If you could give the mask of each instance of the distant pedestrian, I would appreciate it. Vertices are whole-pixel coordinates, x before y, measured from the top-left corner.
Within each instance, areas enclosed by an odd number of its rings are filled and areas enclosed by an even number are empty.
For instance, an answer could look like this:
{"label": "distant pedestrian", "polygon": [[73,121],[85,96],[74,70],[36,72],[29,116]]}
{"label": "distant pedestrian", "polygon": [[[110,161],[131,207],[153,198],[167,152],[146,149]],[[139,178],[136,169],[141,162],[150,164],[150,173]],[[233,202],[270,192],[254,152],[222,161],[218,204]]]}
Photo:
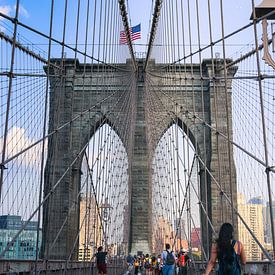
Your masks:
{"label": "distant pedestrian", "polygon": [[161,258],[161,254],[159,254],[157,258],[157,267],[156,274],[162,274],[162,266],[163,266]]}
{"label": "distant pedestrian", "polygon": [[140,265],[140,261],[138,257],[135,257],[134,266],[134,274],[137,275],[139,274]]}
{"label": "distant pedestrian", "polygon": [[135,260],[133,256],[130,254],[129,254],[126,259],[126,262],[129,264],[133,264],[134,260]]}
{"label": "distant pedestrian", "polygon": [[181,251],[178,258],[179,275],[187,275],[187,269],[189,257],[187,253],[183,251]]}
{"label": "distant pedestrian", "polygon": [[161,257],[163,265],[162,270],[162,274],[165,275],[173,275],[175,264],[175,256],[173,252],[170,248],[170,244],[167,243],[165,246],[165,250],[162,252]]}
{"label": "distant pedestrian", "polygon": [[103,251],[103,247],[101,246],[99,247],[98,248],[98,252],[95,254],[97,267],[99,273],[97,274],[101,275],[105,275],[107,274],[107,270],[106,257],[108,253]]}
{"label": "distant pedestrian", "polygon": [[158,274],[158,265],[157,258],[154,256],[153,255],[151,259],[152,267],[152,274],[154,275]]}
{"label": "distant pedestrian", "polygon": [[130,254],[129,254],[126,259],[127,264],[128,274],[132,274],[132,272],[134,269],[134,261],[135,261],[134,257]]}
{"label": "distant pedestrian", "polygon": [[219,265],[218,274],[221,275],[241,275],[241,265],[246,265],[246,257],[244,249],[242,243],[239,241],[234,240],[233,235],[233,226],[229,223],[224,223],[221,227],[219,234],[219,238],[215,241],[217,242],[212,245],[211,253],[211,257],[208,264],[205,275],[209,275],[216,263],[217,258]]}
{"label": "distant pedestrian", "polygon": [[150,254],[146,254],[144,261],[145,274],[147,275],[151,275],[152,273],[152,261],[150,256],[148,255]]}

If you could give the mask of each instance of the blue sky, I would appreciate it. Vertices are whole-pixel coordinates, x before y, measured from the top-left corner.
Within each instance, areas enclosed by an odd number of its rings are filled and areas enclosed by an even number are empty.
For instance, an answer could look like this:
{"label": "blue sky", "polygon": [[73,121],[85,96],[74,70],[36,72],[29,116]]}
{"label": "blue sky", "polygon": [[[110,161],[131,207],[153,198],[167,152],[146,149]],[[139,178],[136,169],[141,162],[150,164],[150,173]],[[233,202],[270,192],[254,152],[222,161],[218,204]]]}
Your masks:
{"label": "blue sky", "polygon": [[[21,0],[20,3],[21,7],[20,16],[20,21],[44,33],[49,34],[49,24],[51,0]],[[141,52],[145,51],[145,47],[139,44],[146,44],[150,28],[149,24],[153,10],[154,0],[128,0],[130,20],[131,24],[134,25],[141,23],[142,29],[142,39],[135,42],[138,45],[135,47],[136,51]],[[249,18],[251,14],[251,0],[231,0],[229,1],[223,1],[224,9],[225,33],[229,33],[243,26],[250,22]],[[63,26],[62,21],[64,14],[64,0],[55,1],[53,37],[60,40],[62,39],[62,30]],[[68,8],[69,12],[67,38],[67,43],[71,43],[74,42],[75,32],[75,20],[77,8],[77,0],[73,1],[68,1]],[[0,11],[6,12],[13,17],[15,10],[14,6],[16,2],[15,0],[0,0]],[[219,4],[220,0],[211,0],[213,25],[219,28],[220,24],[219,11]],[[203,0],[199,2],[201,12],[200,16],[202,21],[207,18],[207,0]],[[47,42],[44,38],[44,40],[22,29],[22,33],[26,35],[33,43],[37,42],[42,44]],[[201,23],[201,32],[202,36],[208,33],[207,24]],[[242,39],[242,43],[248,43],[253,41],[253,37],[248,36],[247,39]],[[239,38],[234,39],[229,43],[240,43]],[[85,9],[86,1],[80,1],[84,11]],[[220,36],[220,31],[214,31],[218,39]],[[82,24],[84,24],[85,16],[81,16]],[[256,5],[261,2],[259,1],[255,1]],[[84,37],[83,32],[81,36],[83,41]],[[208,37],[205,40],[207,43]]]}
{"label": "blue sky", "polygon": [[[29,26],[36,29],[41,32],[47,34],[49,33],[49,22],[50,16],[51,0],[21,0],[20,21]],[[150,28],[149,21],[150,23],[153,10],[153,5],[155,1],[149,0],[128,0],[130,20],[132,26],[141,23],[142,31],[142,39],[135,42],[135,50],[138,52],[144,52]],[[226,35],[242,27],[250,22],[250,16],[252,11],[251,0],[223,0],[224,10],[225,33]],[[236,46],[228,46],[226,50],[229,56],[233,56],[235,52],[254,41],[254,37],[251,29],[241,33],[241,35],[234,35],[234,37],[226,42],[226,44]],[[64,11],[64,0],[55,0],[53,37],[62,41],[62,34]],[[74,43],[75,37],[75,28],[77,4],[77,0],[70,0],[68,10],[70,11],[68,19],[67,34],[66,44]],[[209,44],[207,20],[207,0],[199,0],[201,11],[200,17],[201,21],[201,34],[202,44]],[[214,39],[219,39],[221,36],[220,26],[219,7],[220,0],[211,0],[212,9],[212,14]],[[37,45],[47,51],[48,40],[39,36],[35,35],[31,32],[19,27],[19,33],[27,37],[29,41]],[[14,17],[15,10],[14,6],[16,2],[15,0],[0,0],[0,11]],[[60,57],[60,47],[53,46],[53,52],[52,56]],[[84,28],[80,28],[80,36],[79,43],[84,42]],[[83,15],[85,11],[86,0],[81,1]],[[83,26],[85,20],[85,16],[81,16],[81,26]],[[4,20],[0,20],[0,23],[4,29]],[[215,50],[220,51],[222,47],[218,46]],[[256,5],[262,1],[256,0]],[[181,0],[185,3],[188,0]],[[194,4],[196,1],[189,1]]]}
{"label": "blue sky", "polygon": [[[20,21],[29,26],[45,34],[49,34],[51,0],[21,0]],[[145,52],[150,28],[150,23],[153,10],[153,5],[155,1],[149,0],[128,0],[129,10],[130,25],[134,26],[141,23],[142,33],[142,39],[135,42],[135,50],[138,52]],[[225,35],[230,33],[246,25],[250,22],[250,16],[252,11],[251,0],[223,0],[224,8]],[[246,193],[248,198],[254,195],[262,194],[266,194],[265,189],[261,185],[266,183],[260,172],[264,169],[260,167],[251,172],[248,168],[244,171],[240,171],[238,180],[242,185],[242,191]],[[252,28],[241,33],[226,41],[227,46],[226,50],[228,55],[232,57],[237,50],[241,55],[241,49],[252,43],[254,39]],[[58,40],[62,41],[64,9],[64,0],[55,0],[53,37]],[[76,22],[77,0],[69,0],[69,14],[68,18],[66,44],[73,44],[75,40]],[[209,44],[208,28],[207,21],[207,0],[198,0],[200,4],[201,34],[201,44]],[[211,0],[214,40],[221,38],[221,31],[219,9],[220,0]],[[48,47],[48,40],[29,31],[19,26],[19,33],[27,37],[30,42],[37,44],[46,51]],[[0,11],[14,17],[15,9],[15,0],[0,0]],[[81,10],[79,43],[83,43],[85,39],[85,15],[85,10],[86,0],[81,0],[82,9]],[[247,101],[252,98],[249,90],[246,96],[243,94],[247,91],[240,88],[240,97],[239,102]],[[52,57],[60,57],[61,46],[53,46]],[[29,125],[25,124],[18,130],[25,139],[25,135],[24,130],[28,131]],[[242,166],[238,165],[241,169],[247,166],[246,158],[241,157]],[[250,131],[240,133],[247,138],[250,138]],[[221,52],[221,45],[215,47],[215,51]],[[8,26],[2,25],[5,20],[0,20],[2,27],[8,30]],[[194,36],[194,49],[197,48],[195,34]],[[97,22],[97,36],[99,33],[99,22]],[[245,112],[240,112],[241,122]],[[22,148],[30,141],[26,139]],[[248,105],[248,109],[253,107],[253,103]],[[35,183],[35,173],[31,180]],[[196,32],[196,26],[194,21],[194,32]],[[194,6],[195,0],[190,0]],[[253,164],[249,164],[249,168],[253,167]],[[240,104],[244,111],[244,105]],[[29,168],[31,171],[32,167],[30,164]],[[188,0],[181,0],[185,3]],[[204,57],[207,57],[207,50]],[[252,151],[255,148],[248,148]],[[259,4],[259,0],[254,3]],[[26,135],[31,140],[30,135]],[[119,36],[119,33],[113,34]],[[107,0],[103,0],[106,4]],[[254,146],[253,142],[250,146]],[[193,8],[192,13],[195,13]]]}
{"label": "blue sky", "polygon": [[[129,4],[132,24],[136,24],[141,22],[143,27],[143,34],[142,38],[141,43],[146,43],[147,35],[149,27],[149,23],[151,14],[151,9],[152,1],[148,0],[138,0],[140,1],[132,0],[128,0]],[[230,1],[224,1],[224,7],[226,18],[232,18],[232,14],[233,10],[237,20],[230,20],[230,24],[228,29],[234,30],[233,29],[243,25],[247,23],[251,13],[251,1],[240,1],[232,0]],[[203,0],[204,1],[200,1],[203,6],[203,10],[207,10],[207,1]],[[216,6],[219,0],[212,0],[213,6]]]}
{"label": "blue sky", "polygon": [[[250,0],[232,0],[228,1],[223,1],[224,18],[225,26],[225,34],[230,33],[242,27],[250,22],[250,16],[252,12],[252,6]],[[149,24],[153,10],[152,9],[152,2],[156,2],[149,0],[128,0],[130,16],[132,25],[140,23],[142,24],[142,39],[136,42],[136,51],[144,51],[145,47],[137,44],[146,44],[148,36],[148,32],[150,28]],[[214,27],[213,31],[214,35],[214,38],[218,39],[221,37],[220,26],[220,8],[219,6],[220,0],[211,0],[212,19],[213,21],[212,23]],[[208,34],[207,13],[207,0],[200,0],[199,2],[201,13],[200,12],[201,28],[201,33],[202,39],[207,45],[209,42]],[[227,41],[231,44],[244,44],[251,43],[255,38],[248,32],[245,38],[242,32],[242,39],[235,35],[233,39]],[[255,1],[255,5],[257,5],[262,1],[259,0]],[[186,0],[182,0],[185,4],[186,7]],[[194,28],[196,28],[195,21],[194,23]],[[195,1],[190,1],[195,3]]]}

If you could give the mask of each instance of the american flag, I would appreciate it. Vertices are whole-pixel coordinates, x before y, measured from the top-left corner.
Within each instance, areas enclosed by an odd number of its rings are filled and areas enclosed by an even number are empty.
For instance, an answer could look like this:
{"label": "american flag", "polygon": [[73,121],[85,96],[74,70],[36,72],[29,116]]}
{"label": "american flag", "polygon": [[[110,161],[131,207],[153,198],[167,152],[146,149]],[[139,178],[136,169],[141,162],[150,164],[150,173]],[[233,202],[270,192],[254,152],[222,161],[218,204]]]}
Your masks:
{"label": "american flag", "polygon": [[[136,39],[141,39],[141,24],[135,26],[130,28],[131,37],[131,41],[138,40]],[[118,43],[123,44],[127,44],[127,38],[125,32],[126,31],[121,31],[120,34],[120,42]]]}

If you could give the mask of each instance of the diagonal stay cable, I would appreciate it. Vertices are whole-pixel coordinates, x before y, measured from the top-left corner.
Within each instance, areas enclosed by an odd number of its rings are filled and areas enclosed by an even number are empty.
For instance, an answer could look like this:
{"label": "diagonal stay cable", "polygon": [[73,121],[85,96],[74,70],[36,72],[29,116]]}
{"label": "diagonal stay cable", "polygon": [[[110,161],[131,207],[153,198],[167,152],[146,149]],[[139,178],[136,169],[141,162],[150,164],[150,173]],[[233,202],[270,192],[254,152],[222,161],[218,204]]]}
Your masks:
{"label": "diagonal stay cable", "polygon": [[[182,204],[180,215],[181,218],[183,213],[183,212],[187,196],[188,196],[188,189],[191,182],[192,182],[191,177],[191,172],[188,176],[188,185],[187,185],[184,197],[184,200]],[[192,186],[195,191],[197,197],[200,202],[202,208],[204,212],[208,218],[208,222],[209,222],[212,228],[213,232],[215,232],[215,231],[212,225],[211,221],[208,216],[204,207],[201,202],[201,200],[192,183]],[[172,140],[172,143],[176,152],[177,152],[177,158],[179,159],[183,166],[186,171],[186,169],[185,165],[182,159],[178,153],[178,151],[176,147],[175,149],[175,144]],[[178,122],[174,119],[174,116],[170,113],[168,113],[168,114],[175,124],[176,123]],[[174,157],[171,154],[171,149],[168,153],[170,154],[170,157],[168,158],[170,158]],[[207,258],[204,250],[205,258],[205,259]],[[178,225],[177,227],[177,232],[178,230]],[[193,163],[192,168],[194,164],[195,163]],[[174,169],[176,168],[174,165]],[[165,107],[164,105],[163,107]],[[176,234],[177,236],[177,233]],[[175,242],[174,243],[175,245]]]}
{"label": "diagonal stay cable", "polygon": [[[216,127],[211,125],[207,122],[205,121],[199,116],[193,112],[188,110],[185,110],[184,112],[184,106],[183,106],[179,104],[182,108],[182,112],[186,114],[190,114],[191,115],[193,119],[197,119],[212,131],[215,131],[217,135],[219,135],[225,139],[226,141],[228,138],[228,137],[217,129]],[[254,159],[268,170],[274,173],[275,173],[275,169],[273,166],[269,167],[267,167],[265,161],[262,160],[257,157],[248,151],[243,147],[237,143],[230,139],[229,138],[229,142],[236,147],[252,158]],[[158,90],[162,93],[173,102],[175,103],[173,104],[178,104],[174,98],[168,95],[165,91],[161,90]]]}
{"label": "diagonal stay cable", "polygon": [[[53,135],[57,133],[64,128],[71,125],[71,123],[82,117],[84,115],[88,113],[94,109],[99,106],[106,101],[114,96],[118,91],[114,91],[113,93],[108,96],[104,98],[88,109],[82,112],[77,115],[71,120],[67,122],[60,126],[50,133],[46,135],[42,138],[33,143],[29,146],[19,152],[11,157],[5,160],[0,164],[2,168],[6,166],[4,165],[8,163],[12,160],[16,158],[27,151],[41,142],[46,138],[48,138]],[[129,82],[131,81],[130,79]]]}
{"label": "diagonal stay cable", "polygon": [[157,25],[160,14],[162,4],[162,0],[156,0],[155,3],[154,13],[153,16],[151,28],[149,41],[148,45],[146,58],[144,68],[145,72],[146,71],[149,61],[149,60],[151,53],[156,33]]}
{"label": "diagonal stay cable", "polygon": [[[91,177],[92,187],[93,191],[96,202],[97,209],[99,209],[99,203],[96,197],[97,193],[96,192],[96,187],[100,180],[100,177],[97,178],[97,181],[95,186],[94,187],[92,176],[93,166],[96,164],[92,164],[92,166],[90,167],[88,162],[88,164],[89,170],[88,168],[90,179]],[[129,100],[130,98],[131,100],[131,95],[132,94],[128,93],[128,98],[126,97],[124,97],[124,102],[120,108],[121,108],[121,112],[124,106],[128,107],[130,109],[131,104],[127,104]],[[99,216],[101,224],[101,227],[103,231],[103,235],[106,239],[106,235],[105,228],[103,225],[102,220],[100,214]],[[70,259],[70,257],[71,257],[78,239],[78,237],[77,235],[68,260],[67,259],[67,263]],[[115,128],[117,123],[119,123],[119,116],[120,112],[119,111],[116,117],[115,122],[113,126]],[[103,165],[102,163],[101,171],[103,170],[106,164],[106,160],[105,158]],[[104,142],[105,145],[109,139],[110,139],[110,135],[108,135],[107,138]],[[106,117],[103,122],[102,120],[102,126],[106,121]],[[62,228],[61,228],[58,233],[59,236],[62,229]],[[65,225],[65,220],[64,222],[62,227],[66,226]],[[79,235],[81,229],[80,227],[78,234]],[[98,155],[97,159],[101,159]],[[87,156],[85,152],[85,156],[87,159]],[[117,102],[118,105],[119,101],[119,99]],[[102,151],[102,149],[100,152],[101,155]],[[117,154],[115,154],[116,156],[117,159]],[[125,128],[124,126],[125,130],[128,130]],[[82,221],[82,225],[83,227],[83,223]],[[107,146],[104,146],[104,147],[105,148]],[[132,84],[134,83],[132,82],[131,82]],[[68,218],[68,217],[69,216],[65,217]]]}
{"label": "diagonal stay cable", "polygon": [[[248,231],[252,237],[258,245],[267,258],[271,263],[273,265],[275,265],[275,263],[273,263],[273,261],[270,255],[269,254],[262,245],[249,227],[243,218],[239,213],[235,206],[232,207],[231,199],[228,197],[226,193],[218,182],[212,173],[207,167],[203,160],[197,155],[197,157],[200,162],[205,168],[208,173],[213,180],[216,185],[219,189],[220,191],[231,206],[235,214],[239,217],[241,221]],[[196,192],[194,188],[193,186],[194,191]],[[214,230],[213,232],[215,232]],[[198,198],[198,195],[197,196]]]}
{"label": "diagonal stay cable", "polygon": [[[49,63],[47,59],[43,58],[42,56],[38,54],[33,51],[32,51],[27,47],[26,47],[19,42],[15,40],[14,43],[15,43],[15,47],[17,48],[28,55],[29,55],[35,59],[45,64],[49,64],[48,63],[53,67],[59,69],[60,69],[60,67],[53,63]],[[12,46],[13,42],[13,38],[9,37],[9,36],[2,32],[0,32],[0,39],[2,39],[11,44]]]}
{"label": "diagonal stay cable", "polygon": [[121,14],[124,27],[127,40],[128,45],[132,60],[135,70],[137,70],[137,66],[135,57],[133,49],[131,34],[131,31],[129,26],[127,13],[126,8],[125,0],[118,0],[119,5]]}
{"label": "diagonal stay cable", "polygon": [[[254,22],[252,22],[240,28],[227,35],[224,36],[224,38],[217,39],[216,41],[212,41],[211,43],[206,46],[199,49],[169,64],[165,66],[162,67],[165,68],[166,68],[179,62],[195,55],[198,54],[198,53],[208,49],[217,44],[227,39],[252,26],[253,26]],[[259,23],[263,19],[275,14],[275,9],[267,14],[259,18],[255,19],[255,23]]]}
{"label": "diagonal stay cable", "polygon": [[[214,228],[210,219],[209,220],[209,215],[208,217],[207,212],[203,205],[201,205],[202,208],[205,213],[212,228],[213,232],[215,232]],[[186,169],[185,165],[183,161],[178,152],[177,150],[177,156],[181,162],[185,169]],[[170,113],[172,112],[168,112],[171,114],[170,117],[174,124],[175,122],[176,124],[175,116]],[[193,185],[193,188],[199,201],[201,201],[198,194],[197,193]],[[203,166],[207,168],[205,163],[203,162],[202,161]],[[197,155],[197,153],[198,152],[194,151],[195,155]],[[163,103],[163,107],[165,108],[165,106]],[[162,100],[160,99],[159,99],[160,101]],[[168,111],[167,108],[166,111]],[[156,96],[157,98],[157,95]]]}
{"label": "diagonal stay cable", "polygon": [[[52,37],[50,37],[44,33],[37,30],[17,20],[17,24],[24,28],[25,28],[41,36],[58,44],[62,46],[63,44],[65,48],[69,48],[68,49],[78,53],[83,56],[85,56],[85,53],[82,51],[73,47],[68,44],[62,42]],[[108,67],[122,71],[129,71],[105,62],[88,54],[86,54],[86,58],[87,57],[102,64],[107,66]],[[8,20],[12,22],[16,21],[11,17],[1,12],[0,13],[0,17],[3,17]],[[16,41],[15,38],[14,41]]]}
{"label": "diagonal stay cable", "polygon": [[0,255],[0,259],[1,259],[13,244],[18,237],[26,227],[35,215],[38,212],[42,205],[46,204],[45,203],[50,197],[55,190],[59,185],[65,176],[70,170],[77,161],[79,158],[84,152],[88,144],[88,143],[83,146],[83,147],[76,155],[75,159],[70,163],[68,167],[64,172],[63,174],[59,179],[52,187],[49,191],[49,192],[39,204],[38,206],[33,212],[30,216],[28,220],[27,219],[21,228],[15,235],[6,247],[1,253]]}

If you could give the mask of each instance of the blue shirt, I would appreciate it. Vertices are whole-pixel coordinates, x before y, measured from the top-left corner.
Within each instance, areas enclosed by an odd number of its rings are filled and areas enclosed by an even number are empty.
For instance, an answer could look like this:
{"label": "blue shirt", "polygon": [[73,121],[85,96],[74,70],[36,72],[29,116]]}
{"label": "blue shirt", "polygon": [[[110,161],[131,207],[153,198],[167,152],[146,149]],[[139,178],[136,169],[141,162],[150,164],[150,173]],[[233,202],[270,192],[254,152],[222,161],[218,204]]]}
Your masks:
{"label": "blue shirt", "polygon": [[[161,258],[163,262],[163,265],[167,264],[166,263],[166,259],[168,252],[167,254],[167,250],[164,250],[161,255]],[[174,257],[175,258],[176,258],[174,252],[172,252],[172,254]],[[168,250],[169,252],[171,251],[169,250]]]}

